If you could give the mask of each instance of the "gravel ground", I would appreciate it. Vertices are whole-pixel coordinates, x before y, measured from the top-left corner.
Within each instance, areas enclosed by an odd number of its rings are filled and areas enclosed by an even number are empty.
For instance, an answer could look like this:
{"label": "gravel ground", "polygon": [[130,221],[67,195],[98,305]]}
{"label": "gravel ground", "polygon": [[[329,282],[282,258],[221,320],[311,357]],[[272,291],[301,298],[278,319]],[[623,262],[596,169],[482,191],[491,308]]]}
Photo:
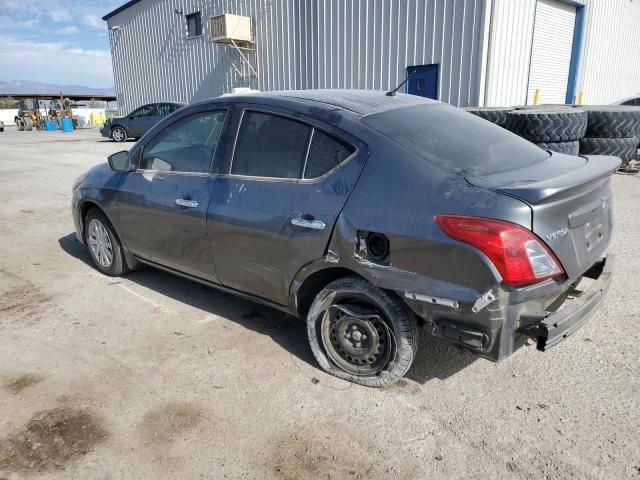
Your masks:
{"label": "gravel ground", "polygon": [[637,219],[639,176],[613,176],[617,230],[610,251],[617,254],[617,272],[605,307],[571,339],[544,355],[527,345],[499,365],[477,359],[456,348],[424,336],[421,352],[408,378],[389,388],[376,390],[355,386],[323,374],[316,366],[308,348],[302,323],[283,314],[153,269],[142,270],[122,279],[107,278],[91,268],[88,253],[74,238],[69,205],[72,179],[122,146],[103,140],[94,129],[64,133],[21,132],[9,127],[0,137],[0,478],[258,478],[295,479],[306,478],[601,479],[640,478],[640,343],[636,283],[639,272],[640,223]]}

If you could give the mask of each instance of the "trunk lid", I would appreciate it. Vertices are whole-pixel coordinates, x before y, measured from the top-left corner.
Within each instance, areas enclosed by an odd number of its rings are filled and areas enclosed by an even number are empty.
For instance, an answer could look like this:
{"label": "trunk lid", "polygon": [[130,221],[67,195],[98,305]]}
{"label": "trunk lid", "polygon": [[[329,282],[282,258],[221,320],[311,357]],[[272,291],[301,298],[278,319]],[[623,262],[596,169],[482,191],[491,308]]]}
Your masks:
{"label": "trunk lid", "polygon": [[467,181],[474,185],[514,197],[528,204],[532,211],[532,230],[554,252],[571,280],[579,277],[600,258],[604,255],[612,233],[612,220],[610,176],[620,164],[620,158],[609,156],[585,156],[577,157],[554,153],[547,160],[514,170],[480,177],[467,177]]}

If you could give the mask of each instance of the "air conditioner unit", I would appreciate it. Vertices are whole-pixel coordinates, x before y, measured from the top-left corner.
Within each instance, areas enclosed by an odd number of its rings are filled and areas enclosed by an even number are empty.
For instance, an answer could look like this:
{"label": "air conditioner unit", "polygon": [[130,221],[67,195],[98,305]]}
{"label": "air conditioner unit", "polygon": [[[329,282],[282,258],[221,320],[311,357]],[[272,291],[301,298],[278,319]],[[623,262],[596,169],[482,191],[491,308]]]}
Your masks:
{"label": "air conditioner unit", "polygon": [[226,14],[210,17],[210,32],[211,38],[214,42],[225,43],[241,43],[252,42],[251,27],[251,20],[249,17],[230,14]]}

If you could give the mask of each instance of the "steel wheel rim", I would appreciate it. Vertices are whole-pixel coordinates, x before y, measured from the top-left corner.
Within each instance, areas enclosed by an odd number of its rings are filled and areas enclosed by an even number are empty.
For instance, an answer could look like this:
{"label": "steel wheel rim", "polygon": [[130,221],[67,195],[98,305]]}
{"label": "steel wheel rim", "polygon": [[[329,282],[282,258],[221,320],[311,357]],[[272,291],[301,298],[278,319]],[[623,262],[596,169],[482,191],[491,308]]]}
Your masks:
{"label": "steel wheel rim", "polygon": [[92,219],[89,224],[88,229],[88,243],[93,257],[103,268],[109,268],[113,262],[113,246],[108,231],[102,222],[97,219]]}
{"label": "steel wheel rim", "polygon": [[[393,333],[390,329],[388,320],[379,310],[366,302],[354,301],[335,303],[323,313],[320,327],[324,348],[328,358],[332,363],[347,373],[358,376],[376,376],[388,365],[395,347],[393,339]],[[355,317],[339,309],[344,306],[350,312],[357,310],[358,314],[370,317],[366,319]]]}
{"label": "steel wheel rim", "polygon": [[114,140],[118,141],[118,142],[123,140],[124,136],[122,129],[118,128],[114,129],[112,136],[113,135]]}

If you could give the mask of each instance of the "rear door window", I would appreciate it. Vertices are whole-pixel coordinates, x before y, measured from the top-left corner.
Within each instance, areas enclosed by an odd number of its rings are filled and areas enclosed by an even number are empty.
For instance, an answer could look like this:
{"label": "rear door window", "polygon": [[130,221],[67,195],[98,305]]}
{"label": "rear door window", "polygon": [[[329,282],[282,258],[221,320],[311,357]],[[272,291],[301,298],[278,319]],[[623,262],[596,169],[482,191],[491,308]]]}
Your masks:
{"label": "rear door window", "polygon": [[455,107],[443,104],[430,104],[396,109],[363,117],[364,123],[445,171],[474,176],[488,175],[517,169],[543,161],[548,158],[549,154],[532,143],[504,129]]}
{"label": "rear door window", "polygon": [[159,104],[158,107],[158,111],[157,115],[162,117],[165,116],[169,115],[171,113],[175,110],[174,106],[171,104]]}
{"label": "rear door window", "polygon": [[140,108],[134,111],[131,115],[131,117],[136,118],[140,118],[154,116],[156,115],[157,109],[156,105],[149,105],[141,107]]}
{"label": "rear door window", "polygon": [[236,142],[235,151],[230,174],[247,176],[296,179],[300,178],[306,154],[311,127],[297,121],[273,114],[251,111],[244,111]]}
{"label": "rear door window", "polygon": [[200,113],[185,117],[168,126],[145,145],[140,163],[139,169],[172,172],[201,173],[208,172],[217,143],[224,124],[226,110],[220,110]]}
{"label": "rear door window", "polygon": [[339,140],[334,137],[319,130],[314,129],[305,167],[304,178],[309,179],[320,177],[337,166],[354,153],[355,148]]}

